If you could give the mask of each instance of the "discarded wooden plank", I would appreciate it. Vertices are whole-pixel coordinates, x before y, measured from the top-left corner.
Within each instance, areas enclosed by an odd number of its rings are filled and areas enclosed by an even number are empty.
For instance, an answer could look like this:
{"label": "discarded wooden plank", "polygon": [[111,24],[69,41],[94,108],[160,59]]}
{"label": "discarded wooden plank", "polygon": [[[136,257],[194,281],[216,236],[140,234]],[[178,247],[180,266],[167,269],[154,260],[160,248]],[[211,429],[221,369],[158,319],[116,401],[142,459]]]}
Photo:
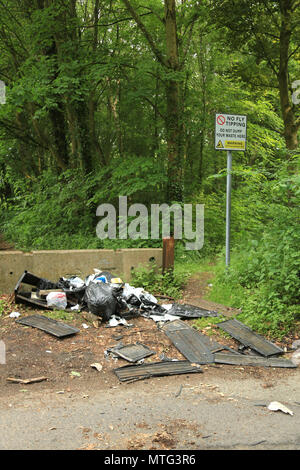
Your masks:
{"label": "discarded wooden plank", "polygon": [[131,365],[125,366],[114,370],[115,375],[116,374],[120,381],[125,382],[138,380],[142,380],[148,378],[158,376],[166,376],[186,374],[197,373],[203,372],[198,364],[192,364],[187,361],[174,361],[170,362],[164,362],[152,363],[137,365]]}
{"label": "discarded wooden plank", "polygon": [[239,321],[235,319],[231,319],[217,324],[218,328],[219,327],[243,344],[244,346],[249,347],[257,352],[263,356],[267,357],[278,354],[282,354],[284,351],[276,345],[267,340],[263,337],[254,332],[250,328]]}
{"label": "discarded wooden plank", "polygon": [[42,330],[48,333],[60,338],[78,333],[80,330],[74,327],[44,316],[36,314],[37,315],[28,316],[15,321],[20,324],[37,328]]}
{"label": "discarded wooden plank", "polygon": [[[179,319],[165,324],[162,329],[175,346],[184,356],[187,359],[192,363],[205,364],[214,362],[214,357],[208,344],[209,338],[205,337],[185,323]],[[216,347],[215,343],[213,347]]]}
{"label": "discarded wooden plank", "polygon": [[188,304],[180,304],[174,303],[171,309],[167,311],[171,315],[178,316],[184,318],[190,319],[194,318],[194,319],[198,318],[207,317],[220,317],[219,313],[215,311],[209,310],[203,308]]}
{"label": "discarded wooden plank", "polygon": [[63,289],[48,289],[46,290],[40,290],[39,292],[40,296],[46,296],[50,293],[55,292],[63,292]]}
{"label": "discarded wooden plank", "polygon": [[122,346],[117,346],[113,348],[109,348],[109,352],[111,352],[116,355],[130,362],[136,362],[142,359],[150,356],[154,354],[155,354],[155,352],[151,350],[146,346],[138,342],[134,344],[130,344]]}
{"label": "discarded wooden plank", "polygon": [[219,363],[223,364],[245,366],[253,366],[274,367],[289,368],[293,368],[298,367],[291,361],[283,358],[273,357],[268,357],[268,358],[260,356],[240,355],[233,354],[229,353],[224,353],[216,352],[214,356],[215,363]]}
{"label": "discarded wooden plank", "polygon": [[40,382],[48,379],[47,377],[41,376],[43,377],[39,377],[28,379],[22,379],[9,377],[6,379],[7,381],[15,383],[28,384]]}

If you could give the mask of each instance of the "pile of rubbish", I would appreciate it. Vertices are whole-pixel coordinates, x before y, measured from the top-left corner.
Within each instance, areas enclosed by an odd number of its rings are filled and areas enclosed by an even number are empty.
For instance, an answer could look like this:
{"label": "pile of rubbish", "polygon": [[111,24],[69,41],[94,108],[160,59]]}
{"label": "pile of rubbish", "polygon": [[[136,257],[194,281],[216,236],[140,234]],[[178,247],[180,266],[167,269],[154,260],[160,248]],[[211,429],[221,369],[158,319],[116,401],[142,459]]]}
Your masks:
{"label": "pile of rubbish", "polygon": [[[74,276],[67,278],[62,277],[55,283],[25,271],[20,278],[15,288],[15,302],[28,304],[37,308],[90,312],[110,326],[122,325],[129,326],[126,319],[139,316],[152,319],[186,360],[182,361],[162,357],[160,362],[143,364],[144,359],[156,353],[141,343],[124,345],[120,343],[106,351],[106,355],[112,354],[134,364],[113,370],[120,381],[134,381],[149,377],[202,372],[200,364],[225,364],[245,366],[280,367],[298,367],[295,363],[280,356],[285,353],[280,347],[264,338],[236,319],[231,319],[218,322],[216,325],[237,341],[238,349],[232,349],[216,341],[191,327],[185,320],[206,317],[221,317],[218,312],[204,309],[192,305],[172,303],[160,305],[155,296],[141,288],[134,287],[108,272],[96,270],[84,279]],[[20,324],[36,327],[60,338],[80,332],[77,328],[41,315],[32,315],[16,320]]]}
{"label": "pile of rubbish", "polygon": [[125,283],[119,278],[108,272],[94,269],[94,274],[88,276],[83,280],[75,275],[68,278],[61,277],[56,283],[39,277],[26,271],[21,276],[15,288],[15,303],[24,303],[41,308],[71,311],[87,311],[97,316],[104,322],[137,316],[143,316],[158,321],[167,321],[171,318],[197,318],[205,316],[218,316],[218,312],[202,309],[191,305],[171,304],[159,304],[157,298],[142,288],[137,288]]}

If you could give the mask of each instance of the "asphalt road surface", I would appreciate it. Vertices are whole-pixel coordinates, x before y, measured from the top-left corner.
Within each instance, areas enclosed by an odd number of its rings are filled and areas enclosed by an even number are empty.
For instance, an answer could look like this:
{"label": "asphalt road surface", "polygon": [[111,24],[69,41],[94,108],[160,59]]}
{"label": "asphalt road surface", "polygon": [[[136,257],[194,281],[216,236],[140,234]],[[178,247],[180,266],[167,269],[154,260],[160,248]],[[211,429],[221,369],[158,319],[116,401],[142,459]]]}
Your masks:
{"label": "asphalt road surface", "polygon": [[[202,366],[204,372],[199,374],[148,379],[130,384],[120,383],[116,379],[105,388],[90,387],[83,377],[75,377],[64,390],[57,388],[38,388],[38,384],[25,385],[13,384],[10,393],[0,399],[0,449],[43,450],[83,449],[92,450],[169,450],[300,450],[300,410],[299,369],[285,369],[247,368],[224,366]],[[268,410],[267,406],[272,401],[280,401],[292,411],[293,415]]]}

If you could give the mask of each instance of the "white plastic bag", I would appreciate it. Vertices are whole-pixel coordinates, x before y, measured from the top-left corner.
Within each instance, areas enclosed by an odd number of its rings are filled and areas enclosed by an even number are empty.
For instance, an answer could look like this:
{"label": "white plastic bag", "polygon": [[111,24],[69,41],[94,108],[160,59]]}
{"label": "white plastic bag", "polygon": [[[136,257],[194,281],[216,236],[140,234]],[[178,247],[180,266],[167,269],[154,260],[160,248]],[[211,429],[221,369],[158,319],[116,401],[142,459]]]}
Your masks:
{"label": "white plastic bag", "polygon": [[85,284],[83,280],[81,278],[77,277],[74,277],[69,279],[71,288],[82,288]]}
{"label": "white plastic bag", "polygon": [[141,302],[141,296],[143,296],[149,301],[156,303],[158,302],[156,298],[153,295],[146,291],[142,288],[136,288],[132,286],[127,283],[125,283],[122,295],[127,299],[129,299],[132,295],[136,296]]}
{"label": "white plastic bag", "polygon": [[48,307],[55,307],[58,309],[64,310],[67,306],[67,300],[66,293],[64,292],[52,292],[48,294],[46,298]]}

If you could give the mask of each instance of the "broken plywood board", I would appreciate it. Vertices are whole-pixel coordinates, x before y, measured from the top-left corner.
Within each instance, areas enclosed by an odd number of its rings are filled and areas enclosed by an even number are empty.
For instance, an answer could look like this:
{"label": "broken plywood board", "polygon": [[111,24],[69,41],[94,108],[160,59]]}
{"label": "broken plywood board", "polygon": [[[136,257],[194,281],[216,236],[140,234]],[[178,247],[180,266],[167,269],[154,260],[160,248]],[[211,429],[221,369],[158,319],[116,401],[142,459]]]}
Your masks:
{"label": "broken plywood board", "polygon": [[139,365],[131,365],[122,367],[114,370],[114,373],[118,376],[119,380],[123,382],[139,380],[157,376],[166,376],[186,374],[197,373],[203,372],[197,364],[192,364],[187,361],[172,361],[170,362],[165,362],[151,363]]}
{"label": "broken plywood board", "polygon": [[22,318],[15,322],[20,324],[37,328],[42,330],[48,333],[60,338],[78,333],[80,330],[74,327],[44,316],[36,314]]}
{"label": "broken plywood board", "polygon": [[166,324],[162,328],[162,330],[172,342],[177,349],[183,354],[185,358],[194,363],[205,364],[214,362],[214,358],[212,352],[214,349],[220,350],[218,343],[212,341],[210,347],[210,341],[208,337],[206,337],[192,328],[181,320],[176,320]]}
{"label": "broken plywood board", "polygon": [[171,309],[168,310],[168,313],[171,315],[182,317],[182,318],[193,319],[205,317],[220,317],[219,313],[215,311],[209,310],[203,308],[188,304],[180,304],[174,303]]}
{"label": "broken plywood board", "polygon": [[218,352],[214,354],[215,363],[219,363],[223,364],[245,366],[253,366],[274,367],[289,368],[293,368],[297,367],[292,361],[282,358],[272,357],[268,358],[260,356],[240,355],[233,354],[229,353],[222,353]]}
{"label": "broken plywood board", "polygon": [[142,359],[152,355],[156,353],[155,352],[151,350],[146,346],[138,342],[134,344],[130,344],[122,346],[117,346],[113,348],[110,348],[109,351],[118,356],[130,362],[136,362]]}
{"label": "broken plywood board", "polygon": [[217,324],[217,326],[224,330],[224,331],[228,333],[234,338],[240,342],[245,346],[250,348],[256,351],[263,356],[267,357],[278,354],[282,354],[284,351],[280,348],[263,337],[254,332],[247,326],[235,319],[231,319]]}

